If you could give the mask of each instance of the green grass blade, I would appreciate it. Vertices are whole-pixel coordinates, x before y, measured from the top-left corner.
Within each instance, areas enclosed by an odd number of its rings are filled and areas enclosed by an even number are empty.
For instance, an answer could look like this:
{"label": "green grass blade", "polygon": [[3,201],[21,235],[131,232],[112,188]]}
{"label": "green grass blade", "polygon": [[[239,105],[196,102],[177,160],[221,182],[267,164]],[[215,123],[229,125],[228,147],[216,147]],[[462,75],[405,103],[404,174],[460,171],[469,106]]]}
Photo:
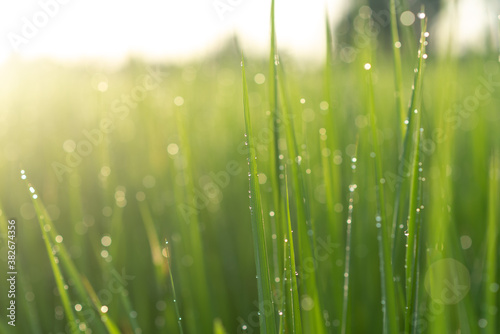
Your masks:
{"label": "green grass blade", "polygon": [[292,304],[291,311],[292,309],[293,327],[292,333],[297,334],[302,334],[302,324],[298,292],[297,275],[296,276],[297,271],[295,257],[295,251],[291,218],[290,203],[289,196],[288,183],[288,179],[286,173],[286,167],[285,169],[286,198],[286,208],[288,225],[288,229],[287,238],[285,241],[289,246],[290,267],[288,280],[291,280],[291,292],[292,296],[291,300]]}
{"label": "green grass blade", "polygon": [[[77,333],[79,332],[74,311],[67,291],[67,286],[62,273],[59,267],[59,261],[53,251],[54,245],[49,241],[52,239],[49,234],[45,229],[46,222],[44,212],[40,206],[38,196],[35,192],[35,189],[28,183],[28,187],[31,193],[32,202],[38,219],[47,253],[56,284],[67,319],[71,333]],[[22,173],[24,176],[24,171]]]}
{"label": "green grass blade", "polygon": [[180,334],[183,334],[182,318],[180,312],[178,304],[177,296],[173,277],[170,262],[171,261],[170,252],[168,245],[168,241],[166,241],[167,249],[166,247],[167,257],[167,263],[168,269],[171,285],[173,297],[174,306],[177,318],[177,322]]}
{"label": "green grass blade", "polygon": [[358,141],[356,144],[356,151],[354,155],[351,159],[352,164],[351,168],[352,172],[352,182],[349,186],[348,214],[346,223],[345,262],[343,292],[342,314],[341,331],[342,334],[346,334],[349,328],[348,324],[349,314],[349,292],[351,256],[351,251],[352,235],[351,235],[353,215],[354,205],[354,197],[357,186],[355,174],[356,170],[357,157],[357,153]]}
{"label": "green grass blade", "polygon": [[147,233],[151,254],[153,264],[155,268],[155,272],[156,276],[158,291],[161,293],[163,290],[163,286],[162,282],[165,282],[167,269],[163,258],[162,251],[160,246],[158,234],[154,225],[154,221],[148,206],[147,202],[143,201],[139,201],[138,204],[142,220]]}
{"label": "green grass blade", "polygon": [[500,165],[500,154],[497,150],[492,156],[490,163],[489,186],[488,221],[486,243],[487,248],[485,282],[484,288],[485,294],[485,303],[484,307],[485,313],[485,318],[487,322],[485,333],[490,334],[498,333],[498,322],[496,312],[494,312],[498,306],[498,294],[493,287],[498,286],[497,279],[498,257],[498,241],[499,207],[499,191],[500,175],[499,171]]}
{"label": "green grass blade", "polygon": [[[333,35],[329,17],[327,13],[325,17],[326,39],[326,56],[324,74],[324,98],[328,105],[324,128],[320,128],[320,147],[322,152],[325,149],[335,152],[341,147],[340,142],[341,127],[339,126],[340,112],[333,107],[335,102],[333,82],[334,78],[334,71],[333,60],[334,54]],[[344,243],[342,236],[343,232],[342,225],[342,215],[334,209],[336,205],[342,202],[342,187],[341,166],[333,163],[331,157],[321,154],[322,165],[327,206],[328,220],[328,230],[331,235],[333,242],[340,245]],[[332,296],[325,301],[325,308],[333,311],[332,315],[341,319],[342,305],[342,288],[341,284],[333,284],[331,289],[327,292]],[[332,280],[336,282],[343,279],[342,267],[333,264],[332,275]],[[339,249],[332,262],[341,261],[343,256],[341,246]]]}
{"label": "green grass blade", "polygon": [[[426,27],[426,20],[423,21],[422,28],[423,33],[417,57],[417,63],[416,72],[414,78],[410,103],[405,122],[407,125],[404,134],[404,138],[402,152],[399,160],[398,173],[402,173],[411,162],[412,136],[414,132],[410,130],[415,128],[416,116],[420,116],[413,112],[417,109],[421,96],[421,89],[423,77],[423,65],[424,57],[419,55],[425,55]],[[396,179],[395,188],[395,198],[393,214],[392,229],[391,235],[392,241],[392,247],[393,261],[394,265],[402,264],[405,260],[400,257],[401,249],[405,242],[404,237],[398,231],[398,226],[403,225],[407,208],[407,203],[409,188],[410,186],[407,181],[411,175],[409,174],[399,174]],[[395,272],[396,276],[399,276],[399,272]]]}
{"label": "green grass blade", "polygon": [[[257,274],[257,282],[259,299],[260,323],[261,333],[276,333],[276,325],[274,307],[274,302],[272,296],[272,289],[269,274],[269,270],[264,222],[261,204],[261,197],[258,179],[256,148],[251,123],[249,106],[248,91],[243,55],[241,62],[242,68],[243,99],[246,133],[246,143],[249,149],[248,157],[249,173],[248,171],[250,190],[250,206],[252,230]],[[271,311],[266,311],[266,305],[271,307]]]}
{"label": "green grass blade", "polygon": [[405,125],[403,121],[405,118],[405,110],[402,93],[402,75],[401,52],[400,50],[401,44],[398,31],[397,17],[396,6],[396,0],[390,0],[391,30],[392,43],[393,55],[393,59],[395,82],[395,88],[394,93],[395,97],[398,125],[401,129],[400,136],[401,134],[401,140],[404,136],[405,130]]}
{"label": "green grass blade", "polygon": [[181,172],[186,183],[184,188],[176,184],[176,190],[180,198],[185,200],[190,211],[186,216],[182,211],[181,205],[177,205],[180,215],[184,220],[181,227],[184,250],[193,257],[194,263],[189,268],[183,267],[182,279],[189,282],[183,291],[191,290],[189,298],[186,296],[185,304],[190,311],[186,314],[187,326],[193,331],[201,332],[201,328],[211,328],[213,324],[212,308],[210,302],[210,282],[205,261],[205,253],[203,247],[204,243],[201,235],[200,212],[196,207],[196,186],[193,161],[193,156],[191,152],[190,138],[186,126],[186,109],[180,108],[175,112],[176,125],[179,138],[179,144],[180,151],[185,162],[185,169]]}
{"label": "green grass blade", "polygon": [[[311,219],[300,165],[301,158],[298,154],[297,143],[295,136],[293,121],[293,114],[289,107],[289,104],[285,89],[283,68],[280,66],[281,71],[278,76],[278,87],[281,104],[281,119],[284,123],[288,156],[291,161],[291,177],[295,198],[295,211],[297,219],[298,246],[299,252],[299,264],[303,264],[305,260],[314,258],[314,243],[315,233],[313,223]],[[324,329],[322,307],[318,291],[318,285],[316,277],[316,273],[314,270],[309,273],[309,277],[300,282],[304,288],[305,293],[312,301],[314,306],[311,310],[303,312],[303,316],[304,326],[309,328],[315,333],[323,333]]]}
{"label": "green grass blade", "polygon": [[215,318],[217,319],[214,319],[214,334],[227,334],[222,322],[219,318]]}
{"label": "green grass blade", "polygon": [[399,333],[397,307],[395,289],[393,278],[393,272],[391,254],[390,224],[387,220],[385,209],[385,199],[383,185],[381,181],[383,171],[381,151],[378,136],[378,130],[376,122],[374,94],[373,89],[372,66],[364,65],[368,75],[368,107],[371,128],[373,151],[375,154],[375,178],[377,202],[377,214],[375,218],[378,230],[379,252],[382,283],[382,290],[384,321],[384,333]]}
{"label": "green grass blade", "polygon": [[[272,190],[272,195],[274,211],[274,220],[276,235],[276,242],[272,243],[277,246],[272,248],[277,257],[277,262],[275,267],[277,275],[279,268],[283,268],[284,260],[281,256],[279,243],[283,241],[286,234],[286,224],[284,212],[284,207],[281,188],[279,158],[280,151],[278,145],[280,136],[279,129],[278,93],[277,78],[277,68],[279,61],[276,47],[275,16],[275,0],[271,1],[271,12],[270,19],[271,27],[269,65],[269,106],[270,110],[269,123],[269,139],[268,143],[269,161],[269,178]],[[284,282],[277,283],[278,288]]]}
{"label": "green grass blade", "polygon": [[[414,274],[416,270],[415,266],[417,253],[416,244],[416,240],[419,238],[416,226],[416,221],[419,208],[418,198],[419,194],[419,179],[420,157],[421,117],[421,96],[425,54],[426,44],[425,46],[426,34],[426,20],[422,21],[421,42],[418,56],[419,60],[417,69],[419,74],[417,84],[415,88],[415,102],[411,104],[414,106],[413,113],[415,117],[412,136],[414,138],[410,186],[409,210],[406,235],[407,235],[405,283],[406,281],[406,299],[405,328],[408,333],[411,326],[415,296],[416,287]],[[409,128],[408,133],[412,133]]]}
{"label": "green grass blade", "polygon": [[90,297],[94,305],[94,306],[98,311],[100,318],[106,326],[109,333],[115,334],[119,334],[120,332],[119,328],[111,321],[106,313],[101,310],[103,306],[100,301],[96,293],[87,278],[83,277],[82,278],[82,283]]}
{"label": "green grass blade", "polygon": [[[53,223],[43,203],[35,193],[32,197],[37,214],[42,225],[44,239],[48,239],[49,244],[55,249],[57,248],[57,259],[67,273],[73,284],[83,306],[90,307],[94,304],[92,297],[88,293],[88,289],[86,288],[84,283],[86,279],[83,275],[80,274],[63,242],[55,244],[51,243],[50,240],[57,240],[58,237],[61,237]],[[116,324],[108,317],[106,315],[104,318],[100,317],[101,322],[86,324],[88,326],[95,325],[95,330],[101,330],[103,324],[110,333],[118,333]],[[102,315],[100,308],[98,308],[97,312]],[[25,177],[24,170],[21,174]],[[81,321],[85,321],[82,317]],[[81,317],[80,313],[77,314]]]}

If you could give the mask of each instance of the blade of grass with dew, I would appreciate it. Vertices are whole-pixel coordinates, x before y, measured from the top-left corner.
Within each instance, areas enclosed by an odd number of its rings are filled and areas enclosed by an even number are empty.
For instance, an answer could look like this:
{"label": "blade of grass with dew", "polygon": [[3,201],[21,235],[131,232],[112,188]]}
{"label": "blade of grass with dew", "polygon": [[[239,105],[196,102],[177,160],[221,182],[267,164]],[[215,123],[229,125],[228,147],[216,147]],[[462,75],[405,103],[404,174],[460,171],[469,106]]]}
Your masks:
{"label": "blade of grass with dew", "polygon": [[419,251],[420,230],[417,225],[417,219],[419,218],[420,206],[420,196],[421,178],[419,169],[421,169],[420,154],[420,141],[421,135],[420,126],[421,110],[416,117],[415,136],[414,150],[411,181],[410,190],[410,199],[408,223],[406,235],[408,239],[406,253],[406,297],[405,320],[405,333],[411,333],[412,324],[414,324],[412,320],[416,321],[416,309],[417,305],[415,304],[417,289],[417,266]]}
{"label": "blade of grass with dew", "polygon": [[[86,277],[80,274],[63,242],[57,243],[57,251],[58,257],[64,269],[68,274],[76,289],[77,294],[84,304],[90,307],[93,303],[92,298],[88,293],[88,290],[83,283],[86,279]],[[61,237],[53,223],[42,201],[40,199],[39,206],[41,211],[43,212],[45,224],[48,228],[48,233],[52,239],[57,241],[59,236]],[[103,318],[99,317],[100,321],[90,324],[96,325],[99,327],[105,326],[109,333],[118,333],[118,326],[112,321],[110,317],[107,316]],[[102,314],[101,310],[97,309],[98,313]],[[94,328],[94,330],[100,330],[100,328]],[[101,331],[105,331],[104,327]],[[80,313],[78,313],[79,317]]]}
{"label": "blade of grass with dew", "polygon": [[385,209],[385,199],[383,185],[380,181],[383,174],[382,159],[380,146],[378,138],[378,131],[376,122],[374,93],[372,73],[372,65],[368,63],[364,66],[367,72],[368,92],[367,106],[371,127],[373,151],[375,154],[375,181],[377,204],[376,224],[378,232],[379,252],[382,289],[382,298],[384,322],[383,333],[399,333],[398,316],[396,309],[396,302],[395,287],[393,279],[393,272],[391,254],[390,223],[387,220]]}
{"label": "blade of grass with dew", "polygon": [[358,141],[357,141],[354,155],[351,159],[352,181],[349,187],[348,213],[346,223],[346,236],[344,276],[343,293],[342,311],[341,334],[346,334],[350,328],[348,321],[350,315],[349,308],[349,281],[351,258],[350,260],[351,252],[351,235],[353,215],[354,205],[354,197],[357,186],[356,181],[356,170]]}
{"label": "blade of grass with dew", "polygon": [[292,312],[291,316],[293,320],[293,324],[292,333],[297,334],[302,334],[302,324],[299,300],[298,292],[297,275],[297,271],[295,257],[295,252],[292,227],[290,205],[288,184],[287,171],[285,166],[285,176],[286,198],[286,213],[287,217],[288,227],[287,239],[285,239],[285,243],[288,243],[289,247],[290,268],[289,273],[289,278],[291,286],[291,301],[292,305],[291,308]]}
{"label": "blade of grass with dew", "polygon": [[168,270],[170,278],[171,285],[173,297],[173,301],[175,310],[177,317],[177,321],[179,329],[180,334],[183,334],[182,319],[179,309],[178,304],[175,286],[170,263],[170,251],[168,245],[168,241],[166,241],[167,262]]}
{"label": "blade of grass with dew", "polygon": [[[70,255],[62,241],[57,241],[62,237],[57,231],[43,203],[36,194],[33,194],[33,201],[36,201],[37,212],[43,220],[43,227],[44,237],[50,237],[50,240],[56,240],[57,244],[51,247],[57,247],[58,260],[68,275],[76,289],[78,296],[82,301],[84,303],[90,307],[92,302],[82,281],[85,277],[80,274],[72,260]],[[92,324],[98,326],[93,329],[99,331],[104,331],[103,325],[111,333],[119,333],[115,330],[118,328],[114,322],[107,316],[106,321],[91,323]],[[26,176],[23,170],[22,173],[22,178],[26,181]],[[81,313],[78,313],[78,317],[82,317]],[[30,186],[30,191],[32,191],[32,187]]]}
{"label": "blade of grass with dew", "polygon": [[58,264],[58,260],[54,254],[53,250],[53,246],[49,238],[49,234],[45,230],[45,220],[44,213],[38,204],[38,198],[34,188],[27,182],[34,208],[38,219],[47,253],[51,266],[56,284],[67,319],[72,334],[73,333],[79,333],[78,327],[75,316],[66,287],[63,275]]}
{"label": "blade of grass with dew", "polygon": [[[280,258],[279,243],[283,241],[286,233],[286,225],[281,190],[279,162],[279,146],[278,144],[280,135],[279,131],[278,102],[277,69],[279,58],[276,49],[275,14],[275,1],[271,0],[271,13],[270,17],[271,29],[270,44],[269,67],[269,105],[271,113],[269,123],[271,131],[269,131],[270,137],[268,144],[269,155],[270,181],[272,189],[274,212],[274,221],[276,228],[276,238],[273,242],[274,251],[278,254],[278,260],[275,269],[278,270],[284,266],[284,258]],[[274,274],[278,277],[277,270]],[[280,284],[277,284],[278,289]]]}
{"label": "blade of grass with dew", "polygon": [[[413,103],[415,118],[415,123],[412,128],[414,132],[411,136],[414,138],[410,186],[409,213],[408,212],[407,233],[406,262],[405,278],[406,294],[405,329],[409,333],[411,325],[411,321],[413,314],[415,285],[414,276],[416,255],[417,255],[415,242],[418,237],[417,233],[416,224],[418,206],[419,186],[420,151],[421,119],[421,100],[422,82],[424,66],[423,65],[425,57],[426,19],[422,22],[421,41],[421,45],[419,51],[418,75],[419,79],[415,88],[415,102]],[[410,127],[407,132],[409,135],[411,132]]]}
{"label": "blade of grass with dew", "polygon": [[484,317],[487,322],[485,333],[490,334],[498,333],[497,324],[497,316],[494,311],[498,306],[497,302],[498,298],[495,286],[498,287],[497,278],[498,256],[498,242],[499,206],[499,197],[498,193],[500,188],[499,186],[500,176],[499,170],[500,166],[500,153],[497,151],[492,154],[490,163],[489,180],[489,196],[488,211],[487,240],[486,271],[484,288],[485,294]]}
{"label": "blade of grass with dew", "polygon": [[396,7],[396,0],[390,0],[390,17],[392,43],[393,57],[395,88],[394,92],[395,96],[396,107],[398,124],[401,130],[400,135],[400,140],[404,139],[405,125],[403,121],[405,117],[405,110],[403,101],[402,90],[403,92],[402,83],[402,74],[401,53],[400,49],[401,45],[398,30]]}
{"label": "blade of grass with dew", "polygon": [[[313,224],[310,216],[308,204],[306,199],[300,164],[301,157],[298,155],[297,144],[294,132],[293,120],[293,115],[290,109],[284,85],[284,71],[282,66],[280,66],[281,71],[278,76],[278,87],[281,104],[281,118],[284,122],[288,155],[292,161],[291,166],[291,176],[294,192],[295,190],[295,206],[297,221],[297,229],[299,244],[299,264],[303,266],[305,259],[314,259],[314,239],[315,237]],[[308,328],[313,332],[319,334],[325,331],[324,327],[322,309],[322,304],[319,297],[317,280],[315,271],[308,272],[309,276],[301,282],[304,287],[305,293],[312,301],[313,308],[308,311],[303,311],[303,318],[304,326]]]}
{"label": "blade of grass with dew", "polygon": [[[404,217],[407,212],[408,208],[407,200],[410,186],[406,179],[411,175],[405,172],[405,168],[411,164],[412,133],[411,129],[415,128],[415,122],[416,115],[414,111],[417,110],[417,104],[420,103],[421,95],[421,89],[423,77],[423,64],[424,56],[419,56],[425,54],[426,26],[426,20],[422,25],[422,38],[417,56],[417,66],[415,69],[415,73],[410,102],[406,120],[405,119],[406,128],[404,132],[403,148],[401,153],[397,170],[398,174],[395,181],[395,195],[391,236],[392,244],[392,254],[395,273],[396,278],[400,276],[400,271],[395,267],[403,264],[406,258],[402,249],[403,245],[405,244],[404,235],[398,233],[398,227],[407,224],[403,224]],[[402,291],[399,294],[402,300],[404,299],[403,286],[398,284],[398,291]],[[406,304],[403,300],[401,304]]]}
{"label": "blade of grass with dew", "polygon": [[423,175],[422,159],[418,159],[420,160],[418,172],[419,172],[419,184],[416,214],[416,227],[415,250],[415,257],[413,275],[412,281],[414,285],[414,289],[413,294],[414,298],[412,320],[412,333],[419,333],[421,325],[419,319],[419,299],[421,280],[421,275],[420,271],[425,255],[421,240],[422,236],[423,220],[422,211],[424,208],[423,204],[424,200],[423,198],[424,194],[424,183],[425,179]]}
{"label": "blade of grass with dew", "polygon": [[[276,325],[271,283],[270,281],[264,222],[261,206],[261,197],[257,174],[256,149],[251,124],[247,84],[243,54],[241,59],[242,71],[243,100],[246,134],[246,143],[249,149],[247,158],[249,167],[250,205],[251,220],[254,246],[255,258],[257,274],[257,281],[259,300],[259,308],[260,314],[259,318],[261,333],[266,334],[276,333]],[[266,311],[265,304],[271,304],[271,311]]]}

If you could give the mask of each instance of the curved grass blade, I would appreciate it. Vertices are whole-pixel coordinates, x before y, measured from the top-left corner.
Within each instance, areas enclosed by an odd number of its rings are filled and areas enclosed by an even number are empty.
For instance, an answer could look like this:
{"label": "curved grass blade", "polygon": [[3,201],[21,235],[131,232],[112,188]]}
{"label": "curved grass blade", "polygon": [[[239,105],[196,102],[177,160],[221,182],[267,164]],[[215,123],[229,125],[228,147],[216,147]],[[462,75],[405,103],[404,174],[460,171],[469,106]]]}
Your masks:
{"label": "curved grass blade", "polygon": [[[67,286],[62,273],[59,267],[59,261],[56,257],[53,251],[53,245],[50,241],[49,234],[45,229],[45,218],[44,213],[39,204],[39,200],[34,188],[28,182],[28,187],[31,193],[32,202],[38,219],[47,253],[56,283],[57,288],[60,295],[63,306],[67,319],[71,333],[79,333],[78,326],[76,320],[75,314],[73,310],[67,290]],[[24,175],[24,171],[20,172]]]}
{"label": "curved grass blade", "polygon": [[[271,284],[269,274],[269,270],[264,222],[261,205],[261,197],[257,174],[256,151],[252,129],[250,115],[248,93],[247,83],[243,55],[241,62],[242,68],[243,100],[247,145],[249,149],[247,158],[249,167],[250,205],[251,220],[253,237],[257,276],[257,284],[258,288],[260,317],[259,317],[261,333],[276,333],[276,325],[274,307]],[[266,310],[266,304],[271,306],[271,311]]]}
{"label": "curved grass blade", "polygon": [[[57,258],[60,262],[72,281],[78,296],[86,306],[91,307],[93,304],[92,297],[87,293],[88,291],[84,285],[85,278],[86,277],[80,274],[71,258],[71,257],[63,242],[57,244]],[[29,189],[32,194],[32,198],[42,229],[44,239],[47,239],[53,250],[54,245],[49,240],[57,240],[60,236],[51,219],[43,203],[34,192],[34,188],[28,184]],[[109,333],[119,333],[118,327],[116,325],[108,316],[105,321],[100,317],[101,322],[96,322],[95,325],[98,326],[97,330],[104,331],[103,325],[105,326]],[[22,178],[26,180],[26,176],[23,170],[22,172]],[[102,312],[98,308],[97,312]],[[79,317],[81,318],[81,314],[79,313]],[[52,255],[55,259],[55,254]],[[82,318],[81,321],[86,320]]]}

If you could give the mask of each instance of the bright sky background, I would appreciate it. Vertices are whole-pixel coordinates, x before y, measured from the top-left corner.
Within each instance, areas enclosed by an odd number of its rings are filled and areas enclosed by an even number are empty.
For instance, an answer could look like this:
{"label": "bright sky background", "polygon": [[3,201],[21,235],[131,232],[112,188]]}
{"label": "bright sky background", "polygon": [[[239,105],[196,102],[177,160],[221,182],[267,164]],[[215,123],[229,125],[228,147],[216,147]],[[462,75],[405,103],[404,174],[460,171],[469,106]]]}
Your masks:
{"label": "bright sky background", "polygon": [[[0,5],[0,62],[16,52],[24,58],[47,56],[57,59],[74,60],[85,58],[97,58],[118,61],[129,55],[140,55],[148,58],[172,60],[202,55],[214,48],[236,31],[241,37],[244,50],[267,50],[269,29],[269,0],[58,0],[25,0],[11,1],[3,0]],[[324,13],[327,6],[334,21],[339,19],[346,11],[347,0],[276,0],[276,21],[279,46],[298,56],[304,56],[321,59],[324,51]],[[470,22],[461,29],[460,40],[475,39],[477,29],[481,30],[481,22],[485,9],[477,0],[462,0],[461,22]],[[23,36],[22,29],[27,27],[26,20],[43,25],[15,51],[9,40],[15,34]],[[42,4],[48,4],[48,11],[53,11],[52,17],[42,14]],[[226,9],[216,10],[214,4],[227,5]]]}

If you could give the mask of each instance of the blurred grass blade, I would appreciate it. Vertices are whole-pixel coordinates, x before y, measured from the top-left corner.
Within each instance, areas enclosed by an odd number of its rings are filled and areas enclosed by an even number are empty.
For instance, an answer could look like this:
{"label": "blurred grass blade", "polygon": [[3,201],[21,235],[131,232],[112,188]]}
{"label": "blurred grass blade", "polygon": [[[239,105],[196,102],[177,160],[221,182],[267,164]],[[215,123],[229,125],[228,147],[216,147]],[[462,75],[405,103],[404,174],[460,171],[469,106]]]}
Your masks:
{"label": "blurred grass blade", "polygon": [[[335,101],[333,91],[334,70],[333,63],[334,53],[333,36],[328,11],[326,10],[325,20],[326,36],[326,56],[324,74],[324,98],[328,105],[324,128],[320,128],[320,144],[321,152],[329,151],[334,152],[338,150],[341,146],[339,137],[342,132],[339,125],[340,113],[335,109],[336,113],[334,115],[334,105]],[[328,230],[334,243],[340,245],[344,243],[343,237],[342,216],[334,207],[342,202],[342,186],[341,168],[340,164],[333,163],[331,157],[321,154],[321,160],[323,172],[327,208]],[[333,310],[333,314],[341,314],[342,310],[342,284],[333,284],[331,288],[328,292],[332,297],[325,300],[325,308],[329,310]],[[333,265],[332,274],[332,280],[336,282],[343,279],[342,266]],[[342,261],[343,254],[340,246],[332,262]]]}
{"label": "blurred grass blade", "polygon": [[155,268],[155,272],[156,276],[158,291],[161,293],[163,290],[163,283],[166,279],[167,268],[162,255],[162,251],[160,246],[158,234],[154,225],[154,222],[150,211],[147,202],[143,200],[138,202],[139,207],[142,220],[147,233],[151,254],[153,264]]}
{"label": "blurred grass blade", "polygon": [[[258,179],[256,148],[253,135],[250,116],[248,93],[247,82],[243,55],[241,62],[242,67],[243,99],[246,133],[245,135],[248,148],[249,181],[250,191],[250,207],[251,219],[254,247],[257,275],[257,281],[259,300],[259,308],[260,314],[259,318],[261,333],[266,334],[276,333],[276,325],[274,307],[271,284],[269,274],[269,270],[264,222],[261,205],[261,197]],[[266,310],[266,304],[268,307],[271,310]]]}
{"label": "blurred grass blade", "polygon": [[89,281],[84,277],[82,277],[82,282],[88,293],[94,305],[94,306],[98,311],[100,318],[106,326],[109,333],[115,334],[119,334],[120,332],[119,328],[112,322],[109,319],[108,315],[102,311],[103,307],[97,295],[91,285]]}
{"label": "blurred grass blade", "polygon": [[402,90],[402,75],[401,52],[400,50],[401,46],[401,42],[399,37],[397,19],[396,4],[396,0],[390,0],[390,13],[391,17],[390,21],[391,25],[391,33],[392,41],[393,59],[395,82],[395,88],[394,92],[395,98],[397,115],[398,125],[401,129],[400,136],[401,141],[404,136],[405,129],[405,125],[403,121],[405,118],[405,110],[403,101]]}
{"label": "blurred grass blade", "polygon": [[214,334],[227,334],[227,333],[224,328],[222,321],[218,318],[214,319]]}
{"label": "blurred grass blade", "polygon": [[499,201],[500,165],[500,151],[495,151],[492,155],[490,163],[489,180],[488,220],[486,242],[487,251],[486,260],[486,269],[484,289],[485,293],[485,303],[484,307],[485,313],[485,318],[487,322],[485,333],[490,334],[498,333],[498,321],[497,316],[493,310],[496,310],[498,306],[498,294],[494,288],[499,286],[497,282],[498,256],[498,228],[500,215],[499,210],[500,205]]}

